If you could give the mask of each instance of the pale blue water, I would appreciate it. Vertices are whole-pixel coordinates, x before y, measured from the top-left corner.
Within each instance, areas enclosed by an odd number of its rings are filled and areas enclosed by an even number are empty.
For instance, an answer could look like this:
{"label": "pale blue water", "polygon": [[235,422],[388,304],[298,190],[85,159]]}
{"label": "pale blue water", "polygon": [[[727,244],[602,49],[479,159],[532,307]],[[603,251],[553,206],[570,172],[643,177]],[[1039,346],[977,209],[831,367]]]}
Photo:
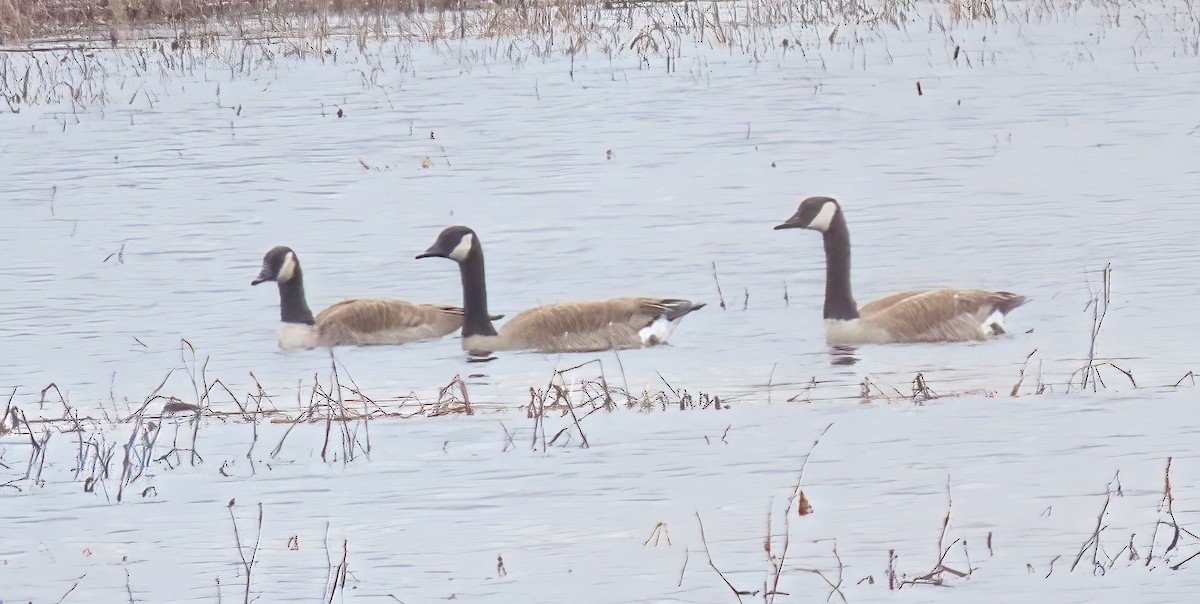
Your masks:
{"label": "pale blue water", "polygon": [[[685,320],[667,347],[602,355],[505,354],[489,364],[468,364],[455,338],[400,347],[338,350],[339,373],[389,409],[410,414],[448,382],[463,375],[480,416],[372,422],[372,458],[321,463],[323,425],[297,427],[278,458],[268,455],[287,427],[213,418],[202,424],[199,466],[155,462],[123,505],[112,505],[115,476],[90,493],[74,477],[79,433],[52,430],[42,484],[22,479],[32,450],[24,433],[0,436],[0,502],[10,520],[0,551],[0,597],[56,601],[78,580],[67,601],[129,601],[174,601],[239,600],[243,583],[226,503],[233,498],[243,540],[252,533],[255,503],[265,504],[264,542],[255,584],[262,601],[316,599],[348,540],[352,596],[382,601],[730,601],[731,595],[706,561],[694,517],[703,516],[715,561],[741,588],[759,589],[767,566],[762,546],[768,510],[780,511],[815,435],[834,423],[805,475],[814,515],[792,522],[794,560],[783,586],[793,600],[825,598],[825,584],[802,568],[837,569],[830,550],[837,539],[849,601],[962,599],[960,590],[886,591],[887,550],[911,578],[931,568],[950,479],[955,500],[952,539],[968,539],[970,563],[956,550],[948,563],[979,571],[956,583],[971,601],[1095,601],[1112,592],[1165,602],[1194,591],[1192,574],[1121,563],[1104,579],[1063,571],[1095,525],[1107,484],[1119,469],[1126,497],[1115,500],[1103,549],[1114,556],[1132,537],[1144,555],[1156,519],[1166,456],[1175,456],[1177,511],[1191,527],[1197,454],[1191,388],[1163,388],[1199,366],[1192,340],[1199,331],[1195,193],[1200,187],[1200,121],[1195,112],[1200,75],[1182,7],[1127,8],[1119,27],[1110,8],[1025,17],[1009,2],[998,23],[937,26],[919,9],[902,30],[843,27],[832,45],[827,28],[770,32],[755,55],[689,42],[670,72],[629,52],[508,62],[493,40],[355,48],[343,42],[336,63],[278,58],[274,69],[232,73],[226,60],[199,60],[189,70],[133,75],[128,58],[97,50],[110,99],[104,107],[36,106],[0,118],[0,386],[29,417],[62,415],[51,381],[83,415],[126,415],[175,369],[163,392],[195,402],[193,344],[209,382],[218,378],[241,400],[261,382],[278,408],[298,413],[314,377],[329,373],[328,354],[276,351],[277,292],[250,284],[268,247],[287,243],[299,253],[313,309],[359,294],[456,304],[459,274],[447,260],[414,260],[449,223],[473,226],[485,244],[492,311],[510,315],[543,302],[634,295],[685,297],[710,304]],[[839,197],[850,221],[858,300],[920,285],[961,285],[1013,290],[1034,299],[1009,317],[1010,335],[984,344],[866,347],[848,360],[825,345],[821,327],[823,256],[816,234],[771,229],[815,193]],[[597,357],[614,386],[718,395],[732,407],[723,411],[597,414],[583,421],[592,447],[529,452],[532,419],[489,407],[522,405],[554,372]],[[1086,307],[1105,263],[1113,265],[1113,297],[1097,351],[1134,374],[1142,390],[1105,368],[1106,394],[1063,397],[1064,382],[1087,353],[1092,315]],[[918,405],[901,401],[919,371],[938,394],[972,393]],[[129,427],[95,424],[120,462]],[[191,428],[166,419],[157,455]],[[658,521],[666,523],[674,546],[643,546]],[[1027,356],[1034,350],[1020,398],[1007,397]],[[213,412],[235,408],[220,388],[211,398]],[[868,376],[876,404],[854,405]],[[1040,372],[1055,396],[1032,397]],[[587,365],[566,380],[593,379],[600,371]],[[776,41],[784,37],[804,42],[783,54]],[[714,263],[727,310],[719,308]],[[571,425],[554,416],[549,432]]]}
{"label": "pale blue water", "polygon": [[[306,271],[309,301],[316,310],[347,296],[372,295],[441,303],[459,302],[458,274],[450,262],[412,260],[449,223],[474,226],[486,248],[492,308],[502,314],[553,301],[639,295],[686,297],[711,304],[682,323],[670,347],[621,355],[630,386],[662,388],[656,370],[674,384],[744,400],[761,399],[765,385],[834,380],[852,387],[868,374],[904,390],[918,370],[933,382],[1006,391],[1027,354],[1037,348],[1048,381],[1062,382],[1088,350],[1088,282],[1107,261],[1114,265],[1114,300],[1101,340],[1101,355],[1122,357],[1146,383],[1172,383],[1196,364],[1190,344],[1177,337],[1200,328],[1189,303],[1198,293],[1192,262],[1200,251],[1191,197],[1200,182],[1191,107],[1200,75],[1170,49],[1147,45],[1157,60],[1149,70],[1118,49],[1128,29],[1107,30],[1094,62],[1064,63],[1052,37],[1081,35],[1045,25],[1041,51],[1030,56],[1009,28],[986,41],[993,60],[971,69],[941,59],[942,35],[888,34],[867,47],[891,50],[861,66],[841,46],[754,63],[738,55],[698,52],[699,67],[672,73],[637,68],[637,61],[576,60],[573,79],[563,61],[476,65],[464,72],[459,54],[413,46],[411,66],[384,71],[380,86],[364,87],[355,72],[366,62],[296,63],[233,80],[218,66],[143,84],[154,94],[70,116],[36,107],[3,118],[5,222],[0,231],[0,271],[10,293],[0,298],[4,347],[0,381],[26,402],[52,380],[70,392],[73,404],[91,408],[110,393],[140,399],[177,365],[181,337],[210,359],[209,372],[242,393],[252,371],[270,388],[285,389],[329,365],[323,352],[285,356],[274,349],[278,297],[270,287],[249,287],[263,252],[280,242],[295,248]],[[835,194],[843,203],[851,226],[856,294],[861,302],[906,287],[958,285],[1014,290],[1034,299],[1010,318],[1011,336],[984,345],[876,347],[862,350],[853,368],[832,366],[820,325],[824,260],[815,234],[770,230],[811,194]],[[456,339],[401,347],[338,351],[358,383],[376,395],[434,391],[460,373],[487,373],[479,398],[518,399],[556,367],[592,358],[510,354],[484,368],[466,365]],[[718,309],[713,263],[729,310]],[[984,31],[959,33],[978,42]]]}

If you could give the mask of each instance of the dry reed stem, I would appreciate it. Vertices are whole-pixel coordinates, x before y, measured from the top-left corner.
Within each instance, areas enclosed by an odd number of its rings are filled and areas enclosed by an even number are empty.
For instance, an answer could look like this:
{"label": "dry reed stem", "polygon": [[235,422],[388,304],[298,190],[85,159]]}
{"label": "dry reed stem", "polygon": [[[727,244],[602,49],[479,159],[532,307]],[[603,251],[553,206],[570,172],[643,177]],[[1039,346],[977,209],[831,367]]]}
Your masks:
{"label": "dry reed stem", "polygon": [[[1200,542],[1200,536],[1181,525],[1175,513],[1175,499],[1170,471],[1172,467],[1173,457],[1168,457],[1165,465],[1163,481],[1163,494],[1157,509],[1158,517],[1153,530],[1145,559],[1144,566],[1150,567],[1155,559],[1155,552],[1160,528],[1165,526],[1171,529],[1170,541],[1157,558],[1167,564],[1173,570],[1178,570],[1183,566],[1200,555],[1200,552],[1194,553],[1178,563],[1169,565],[1168,558],[1172,552],[1178,552],[1182,547],[1181,543],[1184,535]],[[1131,542],[1127,547],[1130,552],[1130,561],[1137,559],[1131,536]],[[1166,519],[1162,519],[1165,513]]]}
{"label": "dry reed stem", "polygon": [[[780,593],[778,588],[783,572],[790,546],[791,524],[791,511],[795,505],[797,516],[802,517],[812,513],[812,508],[803,490],[803,480],[805,471],[813,453],[823,437],[832,427],[834,423],[830,423],[817,435],[800,465],[795,488],[789,497],[784,515],[784,540],[780,555],[777,561],[772,553],[773,545],[773,536],[771,530],[771,517],[768,513],[768,528],[764,546],[771,569],[769,574],[770,586],[765,592],[766,602],[773,603],[776,595]],[[841,578],[841,566],[839,556],[839,580],[836,585],[828,580],[821,571],[813,569],[808,571],[817,574],[833,587],[833,591],[839,594],[845,602],[845,596],[840,592]],[[835,558],[837,556],[835,544],[834,550]]]}
{"label": "dry reed stem", "polygon": [[653,528],[649,537],[643,542],[643,547],[647,547],[652,539],[655,547],[658,547],[661,540],[665,538],[667,545],[671,546],[672,544],[666,523],[659,521]]}
{"label": "dry reed stem", "polygon": [[[1106,575],[1106,568],[1099,560],[1101,534],[1106,527],[1104,520],[1114,493],[1110,487],[1106,492],[1105,501],[1096,519],[1095,526],[1092,533],[1082,545],[1069,570],[1073,572],[1084,557],[1090,548],[1092,552],[1091,561],[1093,574]],[[1119,485],[1117,495],[1122,494]],[[1119,478],[1113,479],[1119,482]]]}
{"label": "dry reed stem", "polygon": [[1010,391],[1009,397],[1016,397],[1023,382],[1024,381],[1026,369],[1031,358],[1037,352],[1037,348],[1036,348],[1027,355],[1020,369],[1018,379]]}
{"label": "dry reed stem", "polygon": [[80,583],[87,575],[87,573],[85,573],[77,578],[72,585],[63,595],[60,599],[56,601],[56,604],[62,604],[71,593],[78,587]]}
{"label": "dry reed stem", "polygon": [[[1085,364],[1073,374],[1069,384],[1077,373],[1081,375],[1080,382],[1080,388],[1086,390],[1090,381],[1094,393],[1099,385],[1104,385],[1096,362],[1097,342],[1111,302],[1111,282],[1112,270],[1111,263],[1107,263],[1101,271],[1101,285],[1099,291],[1092,291],[1089,283],[1089,291],[1091,298],[1085,309],[1092,309],[1092,321],[1088,354]],[[1118,369],[1132,380],[1132,375],[1107,361],[1100,364],[1106,364]]]}
{"label": "dry reed stem", "polygon": [[682,566],[680,572],[679,579],[677,583],[677,587],[681,587],[683,582],[688,562],[690,558],[690,550],[685,549],[685,558]]}
{"label": "dry reed stem", "polygon": [[722,310],[726,310],[726,304],[721,287],[719,282],[715,260],[712,263],[712,273],[719,299],[719,306]]}
{"label": "dry reed stem", "polygon": [[979,20],[994,21],[996,17],[996,12],[991,0],[946,0],[949,7],[949,14],[952,20],[956,22],[961,21],[972,21]]}
{"label": "dry reed stem", "polygon": [[[944,543],[951,523],[953,502],[950,477],[948,475],[946,483],[947,507],[937,541],[938,558],[931,570],[912,579],[901,580],[897,583],[894,582],[895,572],[894,566],[889,566],[890,583],[894,583],[895,587],[899,589],[907,585],[922,585],[945,586],[946,574],[957,578],[968,577],[974,572],[970,565],[969,554],[967,556],[967,571],[961,571],[946,565],[946,559],[951,549],[961,543],[965,553],[966,545],[964,540],[956,538],[948,545]],[[895,561],[894,554],[890,554],[890,560]]]}
{"label": "dry reed stem", "polygon": [[340,589],[345,597],[345,585],[348,574],[348,539],[343,539],[342,557],[337,567],[333,569],[333,572],[328,583],[330,587],[328,597],[326,601],[331,604],[335,598],[337,591]]}
{"label": "dry reed stem", "polygon": [[695,513],[698,523],[702,543],[707,559],[709,566],[714,570],[735,596],[738,602],[741,603],[743,594],[751,596],[758,594],[757,590],[753,592],[748,591],[738,590],[715,564],[712,558],[711,552],[708,545],[702,520],[698,512]]}
{"label": "dry reed stem", "polygon": [[[836,540],[832,548],[832,553],[837,563],[837,581],[835,582],[829,579],[822,570],[813,568],[801,568],[795,569],[800,571],[815,574],[821,578],[830,589],[825,601],[829,603],[836,594],[844,604],[849,604],[846,596],[842,589],[844,581],[844,575],[845,567],[837,548]],[[773,595],[778,592],[772,592],[772,603],[773,601]],[[789,595],[780,593],[780,595]]]}
{"label": "dry reed stem", "polygon": [[251,600],[252,571],[257,561],[257,555],[261,541],[263,520],[263,503],[257,504],[257,534],[255,542],[251,550],[249,559],[247,559],[240,535],[236,518],[234,514],[235,500],[231,499],[227,505],[230,516],[235,538],[235,542],[245,576],[244,604],[250,604]]}

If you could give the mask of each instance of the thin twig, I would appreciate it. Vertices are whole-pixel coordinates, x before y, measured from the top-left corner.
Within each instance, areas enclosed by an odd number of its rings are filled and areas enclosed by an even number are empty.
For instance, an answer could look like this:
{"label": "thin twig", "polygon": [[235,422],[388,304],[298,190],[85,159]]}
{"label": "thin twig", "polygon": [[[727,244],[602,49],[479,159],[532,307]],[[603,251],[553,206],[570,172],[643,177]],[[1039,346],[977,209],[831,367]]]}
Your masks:
{"label": "thin twig", "polygon": [[718,292],[719,300],[719,306],[722,310],[726,310],[726,305],[721,288],[717,274],[717,271],[715,261],[712,261],[712,272],[715,284]]}
{"label": "thin twig", "polygon": [[87,575],[87,572],[76,579],[72,585],[55,604],[60,604],[65,601],[68,596],[78,587],[80,583]]}
{"label": "thin twig", "polygon": [[703,522],[698,512],[695,513],[698,521],[702,542],[707,558],[709,566],[713,569],[734,594],[740,604],[743,595],[753,595],[757,592],[749,592],[738,590],[733,585],[719,568],[714,564],[706,539]]}

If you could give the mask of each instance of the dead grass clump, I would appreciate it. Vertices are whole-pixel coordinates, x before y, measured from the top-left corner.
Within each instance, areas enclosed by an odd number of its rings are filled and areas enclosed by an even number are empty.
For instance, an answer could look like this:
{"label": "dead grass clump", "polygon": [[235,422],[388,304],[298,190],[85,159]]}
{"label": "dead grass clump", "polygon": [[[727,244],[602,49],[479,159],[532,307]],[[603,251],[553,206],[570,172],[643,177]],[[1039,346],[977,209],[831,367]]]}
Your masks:
{"label": "dead grass clump", "polygon": [[[947,502],[947,510],[942,522],[937,544],[938,558],[930,570],[911,578],[897,575],[896,564],[898,557],[893,550],[889,550],[889,562],[888,569],[889,589],[900,589],[906,586],[928,585],[933,586],[944,586],[948,580],[953,579],[970,577],[974,571],[970,558],[967,539],[957,537],[947,544],[946,538],[951,526],[953,503],[949,476],[947,478],[946,488]],[[957,568],[948,565],[947,560],[954,549],[962,549],[962,566]],[[988,545],[990,551],[991,536],[989,532]]]}
{"label": "dead grass clump", "polygon": [[398,15],[435,10],[460,10],[478,7],[482,3],[478,0],[0,0],[0,38],[28,39],[34,37],[67,33],[107,33],[114,42],[126,36],[123,32],[162,27],[202,24],[211,21],[235,22],[241,20],[277,22],[294,18],[318,15],[361,14]]}
{"label": "dead grass clump", "polygon": [[[240,396],[208,372],[209,358],[200,359],[191,342],[180,340],[180,367],[171,370],[146,397],[119,402],[114,395],[94,413],[87,416],[71,405],[67,395],[53,383],[36,392],[32,404],[42,412],[28,416],[12,390],[0,416],[0,435],[24,446],[29,456],[20,469],[0,461],[0,487],[19,491],[44,485],[43,471],[62,466],[47,454],[51,443],[64,459],[64,446],[74,446],[70,469],[84,492],[102,494],[106,500],[124,501],[132,492],[148,497],[158,494],[151,482],[157,468],[168,470],[203,464],[201,428],[212,425],[249,427],[244,455],[223,459],[217,472],[229,477],[241,467],[248,467],[248,475],[256,475],[258,463],[286,460],[283,450],[299,424],[323,426],[319,455],[323,462],[348,464],[372,455],[371,422],[381,419],[429,418],[523,409],[533,422],[531,447],[545,451],[550,446],[590,446],[582,422],[599,411],[714,410],[729,408],[720,397],[677,390],[663,379],[668,390],[633,392],[611,383],[599,359],[554,371],[544,388],[530,387],[530,402],[523,406],[510,401],[473,402],[466,381],[458,375],[437,390],[437,397],[423,398],[414,393],[378,398],[367,395],[331,351],[328,376],[315,375],[296,384],[294,407],[276,400],[251,372],[253,390]],[[264,454],[255,453],[264,424],[277,424],[276,444]],[[505,428],[508,450],[517,435]],[[52,415],[55,404],[62,409],[60,417]],[[583,374],[595,365],[599,375]],[[557,419],[568,419],[548,428]]]}
{"label": "dead grass clump", "polygon": [[996,17],[996,12],[992,0],[948,0],[949,10],[949,14],[953,22],[983,20],[990,21],[994,21]]}
{"label": "dead grass clump", "polygon": [[592,0],[307,0],[0,0],[0,43],[65,35],[108,41],[114,46],[127,39],[140,39],[165,29],[189,31],[220,30],[243,37],[250,31],[275,35],[301,32],[320,36],[349,25],[353,34],[381,37],[397,33],[428,41],[474,38],[527,38],[548,49],[554,48],[572,55],[591,46],[611,52],[620,47],[658,54],[677,49],[683,34],[701,42],[739,47],[766,34],[763,29],[781,25],[846,24],[874,25],[887,22],[899,28],[913,4],[908,0],[876,0],[832,3],[821,0],[738,0],[723,3]]}
{"label": "dead grass clump", "polygon": [[[531,447],[544,450],[562,440],[564,446],[578,436],[580,448],[589,448],[588,438],[582,427],[582,422],[597,412],[613,412],[620,408],[645,412],[676,410],[683,411],[728,409],[729,405],[718,396],[701,392],[694,396],[686,390],[676,390],[659,374],[667,390],[653,391],[647,388],[636,394],[629,389],[628,385],[620,386],[611,383],[599,358],[553,372],[545,388],[529,387],[529,404],[523,405],[527,418],[534,420]],[[548,437],[546,431],[546,420],[557,418],[570,418],[569,423]],[[599,375],[594,377],[579,375],[580,371],[593,365],[599,369]],[[505,449],[513,444],[514,434],[505,429],[507,442]],[[622,369],[621,380],[625,381]]]}

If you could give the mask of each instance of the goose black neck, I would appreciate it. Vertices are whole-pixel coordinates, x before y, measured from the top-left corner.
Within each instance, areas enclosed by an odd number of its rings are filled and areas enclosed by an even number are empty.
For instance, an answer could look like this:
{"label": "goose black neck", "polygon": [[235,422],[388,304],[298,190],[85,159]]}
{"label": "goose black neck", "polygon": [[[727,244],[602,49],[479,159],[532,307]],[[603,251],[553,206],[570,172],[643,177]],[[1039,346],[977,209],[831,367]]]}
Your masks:
{"label": "goose black neck", "polygon": [[281,316],[281,321],[285,323],[293,323],[311,325],[315,324],[314,317],[305,299],[302,274],[298,265],[293,276],[286,281],[277,282],[280,296]]}
{"label": "goose black neck", "polygon": [[463,294],[464,321],[462,331],[462,337],[477,336],[495,336],[497,332],[491,322],[488,310],[484,263],[482,251],[477,242],[475,246],[471,249],[466,259],[459,263],[461,275]]}
{"label": "goose black neck", "polygon": [[824,314],[824,319],[851,320],[859,317],[857,306],[852,294],[850,279],[850,245],[848,229],[844,218],[839,211],[823,235],[827,269]]}

